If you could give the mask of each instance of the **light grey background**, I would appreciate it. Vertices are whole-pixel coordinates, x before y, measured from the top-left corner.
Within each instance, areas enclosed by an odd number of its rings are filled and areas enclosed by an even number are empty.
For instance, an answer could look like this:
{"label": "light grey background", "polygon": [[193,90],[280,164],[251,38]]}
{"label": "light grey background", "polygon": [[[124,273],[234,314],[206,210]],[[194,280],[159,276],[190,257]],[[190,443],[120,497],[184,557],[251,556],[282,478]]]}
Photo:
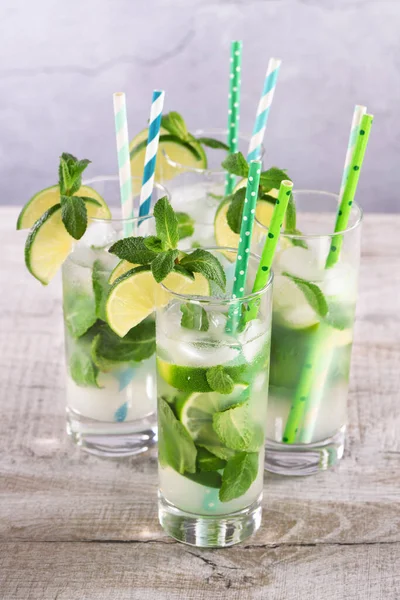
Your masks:
{"label": "light grey background", "polygon": [[244,41],[241,132],[251,130],[268,60],[271,55],[284,59],[266,133],[267,164],[287,168],[297,187],[314,187],[336,192],[339,186],[354,103],[365,104],[376,117],[359,186],[358,199],[368,211],[399,211],[398,197],[400,134],[399,104],[400,96],[400,2],[396,0],[126,0],[0,0],[0,204],[22,204],[37,190],[55,182],[59,153],[67,151],[94,161],[88,174],[111,173],[117,169],[113,119],[112,92],[127,92],[130,135],[144,127],[148,116],[152,88],[166,89],[166,110],[177,110],[183,114],[190,128],[226,126],[230,40],[240,38]]}

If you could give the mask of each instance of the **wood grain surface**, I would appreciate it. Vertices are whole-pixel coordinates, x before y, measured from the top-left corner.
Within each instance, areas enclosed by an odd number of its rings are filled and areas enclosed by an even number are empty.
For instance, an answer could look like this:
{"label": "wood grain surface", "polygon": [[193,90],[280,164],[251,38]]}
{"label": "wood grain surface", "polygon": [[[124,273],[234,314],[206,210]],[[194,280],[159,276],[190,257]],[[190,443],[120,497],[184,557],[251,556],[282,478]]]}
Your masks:
{"label": "wood grain surface", "polygon": [[157,523],[157,480],[155,455],[140,459],[102,460],[88,455],[73,446],[65,434],[63,340],[59,279],[45,289],[26,273],[23,261],[24,232],[13,231],[17,210],[4,208],[0,210],[0,527],[0,600],[75,600],[176,599],[367,600],[398,600],[400,596],[400,235],[400,215],[375,215],[365,218],[360,289],[349,401],[349,432],[345,457],[339,468],[312,477],[291,479],[269,475],[265,476],[263,524],[259,532],[244,544],[225,550],[204,551],[179,544],[166,537]]}

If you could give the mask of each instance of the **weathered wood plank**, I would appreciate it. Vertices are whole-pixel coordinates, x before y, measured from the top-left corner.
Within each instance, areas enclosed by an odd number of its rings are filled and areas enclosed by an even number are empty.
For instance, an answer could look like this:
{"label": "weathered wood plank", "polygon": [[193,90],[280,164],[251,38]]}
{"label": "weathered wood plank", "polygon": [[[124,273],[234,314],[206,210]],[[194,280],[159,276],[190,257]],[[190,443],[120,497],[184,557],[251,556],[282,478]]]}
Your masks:
{"label": "weathered wood plank", "polygon": [[258,600],[341,600],[397,600],[400,587],[400,573],[397,567],[400,559],[400,544],[381,544],[362,546],[320,546],[236,547],[220,551],[203,551],[183,545],[152,542],[133,544],[107,544],[69,543],[51,544],[29,543],[4,543],[0,557],[0,592],[3,600],[114,600]]}

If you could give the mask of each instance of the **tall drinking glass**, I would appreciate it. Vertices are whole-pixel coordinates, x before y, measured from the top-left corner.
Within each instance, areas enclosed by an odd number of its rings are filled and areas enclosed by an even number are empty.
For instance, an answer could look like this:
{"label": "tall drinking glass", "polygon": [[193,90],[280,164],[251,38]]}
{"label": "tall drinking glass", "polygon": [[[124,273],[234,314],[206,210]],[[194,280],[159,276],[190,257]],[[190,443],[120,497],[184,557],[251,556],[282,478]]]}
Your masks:
{"label": "tall drinking glass", "polygon": [[[250,293],[259,258],[251,254],[247,294],[242,300],[233,299],[230,291],[225,297],[199,297],[177,294],[163,286],[169,297],[168,304],[157,310],[157,355],[159,446],[159,519],[164,530],[177,540],[201,547],[222,547],[238,543],[253,533],[260,526],[264,462],[264,432],[266,420],[272,291],[271,279],[263,289],[255,294]],[[223,264],[228,280],[227,290],[232,290],[234,267],[237,251],[229,248],[211,248],[210,250]],[[227,333],[227,321],[231,312],[239,309],[244,315],[250,302],[258,303],[258,313],[255,319],[246,323],[243,317],[234,333]]]}
{"label": "tall drinking glass", "polygon": [[[333,234],[338,202],[338,195],[321,191],[295,191],[294,198],[297,209],[297,229],[302,235],[290,235],[282,233],[273,266],[275,276],[274,280],[269,399],[267,419],[266,469],[279,474],[304,475],[326,469],[336,464],[343,456],[347,416],[347,403],[360,256],[360,241],[362,214],[360,207],[354,203],[347,229],[342,232],[343,244],[336,263],[326,269],[326,259],[334,241]],[[258,249],[262,247],[269,230],[257,220],[254,238],[259,241]]]}
{"label": "tall drinking glass", "polygon": [[[203,168],[198,168],[180,163],[172,159],[164,151],[164,161],[162,161],[162,182],[167,184],[170,191],[174,210],[188,213],[194,222],[194,233],[191,237],[184,240],[185,245],[193,244],[202,246],[219,244],[214,233],[214,222],[220,206],[224,198],[225,190],[226,171],[222,169],[221,164],[227,156],[227,152],[221,149],[216,149],[205,147],[204,152]],[[213,129],[211,130],[198,130],[194,133],[194,137],[212,138],[226,143],[227,137],[227,131],[222,129]],[[250,136],[238,136],[238,150],[246,156],[250,141]],[[264,155],[264,148],[261,147],[260,161]]]}
{"label": "tall drinking glass", "polygon": [[[134,328],[123,338],[114,333],[107,322],[105,302],[112,283],[133,265],[118,266],[119,259],[107,251],[114,242],[124,237],[124,230],[137,231],[138,219],[121,219],[119,180],[117,176],[95,178],[84,183],[96,190],[109,206],[113,217],[109,220],[89,219],[85,235],[74,246],[73,251],[64,264],[62,270],[66,357],[67,365],[66,390],[67,430],[73,441],[87,451],[101,456],[117,456],[132,455],[144,452],[155,443],[156,429],[155,332],[155,317],[150,317]],[[154,219],[151,215],[141,222],[139,229],[145,227],[148,234],[152,232]],[[163,186],[155,184],[153,201],[168,194]],[[133,187],[136,192],[140,189],[140,181],[133,177]],[[138,214],[139,196],[134,195],[135,214]]]}

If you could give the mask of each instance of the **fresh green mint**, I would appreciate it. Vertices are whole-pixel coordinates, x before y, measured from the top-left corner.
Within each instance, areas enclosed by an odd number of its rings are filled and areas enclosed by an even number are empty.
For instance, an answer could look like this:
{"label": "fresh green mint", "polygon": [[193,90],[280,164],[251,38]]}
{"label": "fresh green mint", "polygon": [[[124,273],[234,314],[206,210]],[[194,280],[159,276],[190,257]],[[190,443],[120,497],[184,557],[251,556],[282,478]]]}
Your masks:
{"label": "fresh green mint", "polygon": [[[293,194],[290,194],[290,196],[286,212],[285,221],[285,233],[293,235],[301,235],[301,231],[297,230],[297,219],[296,206],[294,200]],[[306,249],[308,248],[307,244],[304,240],[296,238],[292,238],[291,243],[295,246],[302,247]]]}
{"label": "fresh green mint", "polygon": [[197,449],[191,437],[183,425],[176,418],[169,404],[160,398],[158,409],[160,430],[159,435],[158,455],[160,464],[164,467],[169,466],[181,474],[196,472],[196,463]]}
{"label": "fresh green mint", "polygon": [[218,458],[222,460],[227,461],[234,457],[237,453],[233,450],[228,448],[226,448],[221,445],[203,445],[202,447],[210,453]]}
{"label": "fresh green mint", "polygon": [[193,473],[185,473],[184,476],[198,484],[202,485],[209,488],[220,489],[222,482],[222,478],[220,473],[215,471],[200,471]]}
{"label": "fresh green mint", "polygon": [[254,452],[259,451],[264,442],[264,432],[261,426],[253,422],[250,416],[249,405],[247,401],[245,403],[222,412],[218,412],[213,415],[213,427],[218,437],[224,445],[233,450],[239,451]]}
{"label": "fresh green mint", "polygon": [[77,344],[75,349],[70,358],[69,365],[70,376],[78,386],[99,387],[97,380],[98,373],[98,369],[93,362],[90,355],[90,344],[85,343]]}
{"label": "fresh green mint", "polygon": [[95,302],[92,296],[73,289],[65,293],[63,308],[65,321],[68,331],[73,338],[80,338],[94,325],[97,319]]}
{"label": "fresh green mint", "polygon": [[259,466],[257,453],[250,453],[242,452],[232,458],[228,461],[223,473],[222,480],[222,484],[219,493],[219,498],[221,502],[227,502],[235,499],[243,495],[250,487],[257,477]]}
{"label": "fresh green mint", "polygon": [[154,354],[156,345],[155,338],[155,323],[153,319],[145,319],[121,338],[116,334],[105,324],[101,325],[98,332],[93,339],[91,349],[91,354],[93,362],[99,369],[106,371],[116,367],[114,363],[139,362],[149,358]]}
{"label": "fresh green mint", "polygon": [[232,393],[234,389],[235,384],[232,378],[229,374],[224,366],[219,365],[210,368],[207,370],[206,375],[207,380],[212,390],[221,394],[227,395]]}
{"label": "fresh green mint", "polygon": [[196,464],[199,471],[209,472],[212,471],[217,471],[224,468],[226,465],[226,460],[219,458],[204,448],[200,447],[197,451],[197,459]]}
{"label": "fresh green mint", "polygon": [[241,228],[242,216],[246,193],[246,188],[240,188],[237,192],[233,194],[227,213],[227,221],[230,228],[233,232],[239,234]]}
{"label": "fresh green mint", "polygon": [[194,279],[194,273],[201,273],[210,281],[215,282],[224,292],[226,284],[225,272],[221,264],[215,256],[209,252],[202,249],[197,249],[190,254],[178,251],[177,246],[180,238],[178,218],[167,198],[160,198],[154,208],[154,216],[157,236],[141,237],[131,237],[115,242],[108,251],[120,258],[134,264],[146,265],[150,267],[155,280],[159,283],[163,281],[172,270],[179,272],[187,277]]}
{"label": "fresh green mint", "polygon": [[203,145],[204,145],[213,149],[221,149],[226,151],[229,152],[229,146],[225,143],[213,138],[205,137],[199,137],[195,139],[197,140],[196,141]]}
{"label": "fresh green mint", "polygon": [[195,222],[187,213],[181,212],[175,212],[178,222],[178,228],[179,240],[186,239],[184,238],[190,237],[194,234]]}
{"label": "fresh green mint", "polygon": [[287,174],[286,170],[283,170],[276,167],[271,167],[271,168],[261,173],[260,178],[260,185],[262,189],[263,193],[267,193],[273,189],[279,189],[280,185],[283,180],[290,180]]}
{"label": "fresh green mint", "polygon": [[87,211],[85,202],[89,201],[101,205],[95,200],[75,195],[82,185],[82,174],[90,163],[87,159],[80,160],[68,153],[63,153],[60,158],[59,169],[59,179],[60,197],[62,221],[68,233],[75,239],[80,239],[86,231],[87,225]]}
{"label": "fresh green mint", "polygon": [[106,314],[105,307],[108,294],[111,286],[108,283],[109,273],[100,260],[96,260],[93,265],[92,276],[92,283],[95,301],[95,305],[96,317],[102,321],[106,321]]}
{"label": "fresh green mint", "polygon": [[328,312],[328,305],[325,297],[323,293],[319,287],[315,284],[301,278],[296,277],[284,271],[283,275],[291,279],[303,293],[307,301],[314,311],[322,318],[326,316]]}
{"label": "fresh green mint", "polygon": [[171,134],[176,136],[184,141],[189,141],[190,135],[188,131],[184,120],[180,114],[176,111],[172,111],[162,116],[161,123],[161,127],[167,131]]}
{"label": "fresh green mint", "polygon": [[239,177],[244,178],[248,178],[249,168],[247,161],[241,152],[238,152],[228,155],[222,163],[222,167],[230,173]]}
{"label": "fresh green mint", "polygon": [[199,331],[208,331],[209,325],[209,320],[206,312],[204,308],[195,304],[187,303],[185,304],[181,304],[180,309],[182,313],[181,326],[188,329]]}
{"label": "fresh green mint", "polygon": [[162,197],[156,204],[154,208],[154,215],[157,235],[161,240],[163,250],[176,249],[179,241],[179,236],[178,219],[171,205],[166,197]]}

